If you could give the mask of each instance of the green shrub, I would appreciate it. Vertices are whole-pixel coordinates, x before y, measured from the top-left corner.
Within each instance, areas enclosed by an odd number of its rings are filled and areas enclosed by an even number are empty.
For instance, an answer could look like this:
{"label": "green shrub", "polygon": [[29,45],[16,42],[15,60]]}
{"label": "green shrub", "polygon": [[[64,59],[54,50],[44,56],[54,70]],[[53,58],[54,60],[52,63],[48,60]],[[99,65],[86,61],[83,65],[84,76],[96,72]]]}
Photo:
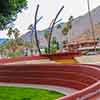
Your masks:
{"label": "green shrub", "polygon": [[8,57],[17,57],[22,55],[22,52],[18,51],[14,52],[12,52],[8,53]]}

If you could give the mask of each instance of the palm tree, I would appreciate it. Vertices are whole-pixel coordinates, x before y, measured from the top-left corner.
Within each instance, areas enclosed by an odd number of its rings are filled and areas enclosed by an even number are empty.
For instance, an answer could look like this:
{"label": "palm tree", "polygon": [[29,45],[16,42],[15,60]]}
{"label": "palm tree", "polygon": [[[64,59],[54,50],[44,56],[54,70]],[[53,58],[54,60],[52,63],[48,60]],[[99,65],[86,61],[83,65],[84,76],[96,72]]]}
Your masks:
{"label": "palm tree", "polygon": [[47,29],[44,33],[44,36],[47,41],[48,39],[49,33]]}
{"label": "palm tree", "polygon": [[68,20],[69,20],[67,24],[68,28],[70,30],[69,37],[71,43],[72,34],[72,30],[71,32],[72,26],[73,16],[70,16]]}
{"label": "palm tree", "polygon": [[13,33],[13,29],[11,28],[9,28],[7,34],[7,35],[10,39]]}
{"label": "palm tree", "polygon": [[62,28],[61,24],[58,24],[57,27],[57,29],[61,29]]}
{"label": "palm tree", "polygon": [[15,29],[9,28],[7,35],[8,35],[10,39],[8,43],[10,45],[10,49],[11,47],[13,51],[15,51],[17,47],[17,41],[20,34],[20,32],[16,27]]}
{"label": "palm tree", "polygon": [[16,27],[13,31],[13,35],[15,40],[14,39],[14,43],[16,47],[15,49],[19,48],[18,47],[18,41],[20,33],[20,32]]}
{"label": "palm tree", "polygon": [[31,43],[33,46],[33,48],[35,43],[34,40],[34,33],[33,35],[34,30],[33,27],[34,29],[33,24],[31,24],[28,26],[28,30],[30,30],[32,36],[31,37]]}
{"label": "palm tree", "polygon": [[67,25],[63,28],[62,33],[64,34],[62,35],[67,35],[67,34],[69,31],[69,29]]}
{"label": "palm tree", "polygon": [[18,38],[20,34],[20,32],[16,27],[13,31],[13,34],[16,41],[17,41]]}
{"label": "palm tree", "polygon": [[88,12],[90,23],[91,30],[93,39],[94,41],[94,49],[96,53],[96,43],[95,45],[96,41],[95,38],[96,40],[95,35],[94,26],[91,14],[90,7],[90,2],[91,1],[87,0]]}
{"label": "palm tree", "polygon": [[14,29],[10,28],[9,27],[8,32],[7,34],[10,39],[12,36],[13,36],[15,40],[18,39],[19,35],[20,35],[20,31],[16,28]]}

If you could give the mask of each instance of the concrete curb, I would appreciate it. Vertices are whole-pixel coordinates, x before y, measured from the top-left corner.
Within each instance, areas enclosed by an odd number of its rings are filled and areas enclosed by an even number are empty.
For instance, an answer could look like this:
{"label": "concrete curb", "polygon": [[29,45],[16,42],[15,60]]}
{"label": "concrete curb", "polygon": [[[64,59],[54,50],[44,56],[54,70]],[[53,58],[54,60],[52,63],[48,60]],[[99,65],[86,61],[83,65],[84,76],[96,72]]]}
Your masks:
{"label": "concrete curb", "polygon": [[77,90],[72,88],[67,88],[59,86],[50,85],[46,85],[34,84],[24,84],[20,83],[22,84],[18,83],[10,83],[0,82],[0,86],[7,86],[11,87],[9,86],[20,87],[31,88],[42,89],[54,91],[61,93],[65,95],[70,95],[75,92],[79,90]]}

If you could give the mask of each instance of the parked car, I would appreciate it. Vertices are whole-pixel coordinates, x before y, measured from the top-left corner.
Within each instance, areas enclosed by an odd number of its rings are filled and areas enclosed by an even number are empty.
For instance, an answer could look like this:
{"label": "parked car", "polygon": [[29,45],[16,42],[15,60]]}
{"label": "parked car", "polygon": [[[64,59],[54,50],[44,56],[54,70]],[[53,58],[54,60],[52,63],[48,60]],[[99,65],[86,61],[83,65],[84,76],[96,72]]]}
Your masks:
{"label": "parked car", "polygon": [[91,51],[86,54],[87,55],[96,55],[98,53],[94,51]]}

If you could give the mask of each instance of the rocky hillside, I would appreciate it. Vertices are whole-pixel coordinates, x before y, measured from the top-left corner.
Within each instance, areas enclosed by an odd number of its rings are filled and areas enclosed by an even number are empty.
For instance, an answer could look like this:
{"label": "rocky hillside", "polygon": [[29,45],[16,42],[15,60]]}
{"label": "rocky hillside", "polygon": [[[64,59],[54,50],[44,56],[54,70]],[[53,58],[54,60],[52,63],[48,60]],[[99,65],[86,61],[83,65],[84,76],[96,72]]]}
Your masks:
{"label": "rocky hillside", "polygon": [[[87,34],[87,32],[90,37],[91,34],[90,29],[90,25],[88,13],[87,13],[82,16],[78,16],[80,17],[75,18],[72,24],[72,32],[71,39],[75,39],[80,36],[84,34]],[[96,33],[94,34],[98,35],[95,37],[100,37],[100,6],[98,6],[98,7],[92,10],[91,13],[93,21],[95,27],[95,31]],[[67,34],[66,36],[62,34],[62,29],[64,28],[65,24],[66,23],[61,23],[58,25],[56,25],[53,31],[53,36],[55,36],[59,42],[60,43],[64,40],[68,39],[69,36]],[[47,42],[45,38],[44,37],[45,30],[46,31],[49,29],[46,29],[42,31],[38,31],[38,35],[41,47],[42,46],[48,45],[47,44]],[[21,36],[22,38],[23,39],[30,42],[32,37],[32,33],[30,32],[27,33]],[[57,26],[61,25],[60,26],[60,27]]]}
{"label": "rocky hillside", "polygon": [[[87,31],[79,35],[75,40],[82,41],[82,39],[85,40],[93,40],[93,38],[92,34],[90,30],[87,30]],[[100,23],[98,24],[96,24],[94,28],[95,33],[95,37],[97,41],[99,39],[100,41]]]}

